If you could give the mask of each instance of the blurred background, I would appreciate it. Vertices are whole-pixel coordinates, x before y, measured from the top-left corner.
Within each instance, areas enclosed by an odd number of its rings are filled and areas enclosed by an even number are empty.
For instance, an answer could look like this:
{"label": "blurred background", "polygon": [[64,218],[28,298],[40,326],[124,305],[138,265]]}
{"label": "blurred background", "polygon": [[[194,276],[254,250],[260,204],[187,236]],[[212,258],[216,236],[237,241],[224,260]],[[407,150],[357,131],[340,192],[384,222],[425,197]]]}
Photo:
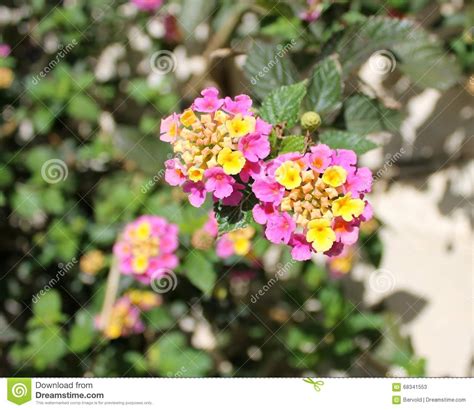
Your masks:
{"label": "blurred background", "polygon": [[[474,129],[474,6],[461,0],[256,1],[208,0],[3,0],[0,11],[0,376],[304,376],[470,376],[473,369],[473,285],[472,228]],[[169,146],[158,139],[161,118],[186,108],[205,86],[216,85],[223,95],[251,94],[257,106],[273,88],[308,77],[314,64],[333,53],[339,56],[343,86],[339,110],[323,118],[324,123],[367,135],[375,148],[361,156],[360,163],[371,168],[376,182],[370,197],[377,218],[361,227],[360,242],[338,259],[294,262],[286,249],[269,245],[256,225],[237,237],[248,245],[245,252],[235,251],[223,259],[216,252],[216,239],[206,229],[212,204],[200,209],[192,208],[181,191],[165,184],[163,162],[171,156]],[[118,332],[101,331],[96,323],[105,299],[113,245],[123,226],[144,214],[163,216],[180,227],[179,265],[173,285],[163,293],[122,276],[118,294],[139,301],[117,321]]]}

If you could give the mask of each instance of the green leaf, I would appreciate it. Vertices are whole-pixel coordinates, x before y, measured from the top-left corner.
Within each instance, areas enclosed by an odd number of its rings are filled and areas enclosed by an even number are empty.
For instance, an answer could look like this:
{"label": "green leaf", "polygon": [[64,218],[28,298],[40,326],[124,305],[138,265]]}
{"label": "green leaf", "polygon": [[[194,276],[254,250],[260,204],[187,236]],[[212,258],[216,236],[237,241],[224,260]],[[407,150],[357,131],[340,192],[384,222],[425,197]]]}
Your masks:
{"label": "green leaf", "polygon": [[274,125],[285,122],[287,123],[287,127],[291,127],[296,124],[300,110],[301,103],[306,93],[306,85],[304,81],[296,84],[288,86],[283,86],[273,92],[263,101],[262,106],[259,112],[262,118],[268,122]]}
{"label": "green leaf", "polygon": [[42,328],[36,329],[28,333],[27,339],[29,343],[27,348],[27,352],[35,368],[39,370],[43,370],[50,365],[56,364],[63,356],[67,354],[67,347],[62,334],[60,326],[51,326]]}
{"label": "green leaf", "polygon": [[52,289],[43,293],[39,292],[34,296],[32,308],[35,318],[39,320],[35,320],[34,324],[45,325],[54,324],[61,321],[63,316],[61,313],[61,300],[59,292],[54,289]]}
{"label": "green leaf", "polygon": [[215,284],[217,276],[212,263],[200,252],[195,251],[188,254],[185,259],[183,268],[186,275],[192,284],[206,294],[210,294]]}
{"label": "green leaf", "polygon": [[364,95],[355,95],[347,100],[345,104],[345,109],[344,116],[348,130],[357,133],[364,134],[368,134],[384,130],[395,132],[399,129],[402,119],[400,111],[390,109],[382,105],[379,101],[370,98]]}
{"label": "green leaf", "polygon": [[134,351],[129,351],[124,353],[124,360],[132,366],[136,373],[141,374],[145,374],[147,371],[147,363],[146,359],[141,353]]}
{"label": "green leaf", "polygon": [[42,210],[41,201],[41,197],[38,189],[29,185],[20,185],[18,184],[15,188],[12,198],[12,207],[15,213],[21,217],[27,219],[34,219],[34,217],[41,214]]}
{"label": "green leaf", "polygon": [[100,112],[100,108],[94,100],[88,96],[84,94],[77,94],[69,103],[67,109],[68,114],[74,119],[92,121],[90,122],[95,122],[98,118]]}
{"label": "green leaf", "polygon": [[[383,17],[370,17],[365,22],[353,26],[341,37],[337,50],[340,56],[344,74],[347,75],[364,63],[373,53],[378,52],[388,56],[391,64],[396,64],[399,69],[406,74],[418,85],[422,87],[431,87],[443,90],[447,89],[456,83],[460,77],[460,67],[454,56],[446,53],[440,41],[435,39],[419,26],[418,22],[405,19],[399,19]],[[393,52],[392,56],[386,52]],[[400,60],[399,64],[394,60]]]}
{"label": "green leaf", "polygon": [[172,332],[164,335],[148,349],[147,356],[149,367],[152,371],[155,371],[164,376],[171,377],[181,377],[202,376],[207,374],[212,368],[212,361],[208,354],[204,352],[189,348],[186,344],[186,339],[182,333]]}
{"label": "green leaf", "polygon": [[358,134],[347,131],[337,130],[327,130],[320,135],[320,141],[334,149],[349,149],[355,151],[359,155],[369,151],[377,147],[377,145],[371,141]]}
{"label": "green leaf", "polygon": [[282,141],[280,147],[279,154],[283,154],[293,152],[303,152],[305,148],[305,137],[300,135],[291,135],[289,136],[285,136]]}
{"label": "green leaf", "polygon": [[87,350],[91,345],[94,339],[95,334],[93,320],[89,313],[84,310],[80,310],[76,315],[75,322],[70,332],[69,337],[69,347],[73,352],[77,353],[81,353]]}
{"label": "green leaf", "polygon": [[169,312],[163,307],[159,307],[143,314],[146,321],[152,330],[161,330],[166,329],[174,325],[175,321]]}
{"label": "green leaf", "polygon": [[247,59],[244,68],[245,74],[252,86],[253,93],[262,100],[273,90],[284,85],[289,85],[295,83],[299,77],[296,68],[289,57],[288,54],[294,43],[288,43],[284,45],[275,46],[261,42],[255,42],[251,49],[249,50]]}
{"label": "green leaf", "polygon": [[[253,220],[250,210],[243,211],[242,207],[248,199],[244,199],[240,207],[236,206],[224,206],[221,204],[217,203],[214,205],[214,209],[218,225],[219,236],[232,231],[243,228],[247,227],[249,223]],[[250,203],[248,208],[251,208]]]}
{"label": "green leaf", "polygon": [[378,329],[382,329],[384,326],[384,320],[383,316],[373,313],[365,312],[367,313],[358,313],[350,316],[347,321],[346,324],[350,329],[353,334],[358,334],[365,330]]}
{"label": "green leaf", "polygon": [[315,111],[324,116],[339,110],[342,105],[342,101],[343,83],[341,75],[341,67],[338,61],[335,57],[328,57],[316,65],[308,87],[307,100],[307,105],[308,110]]}

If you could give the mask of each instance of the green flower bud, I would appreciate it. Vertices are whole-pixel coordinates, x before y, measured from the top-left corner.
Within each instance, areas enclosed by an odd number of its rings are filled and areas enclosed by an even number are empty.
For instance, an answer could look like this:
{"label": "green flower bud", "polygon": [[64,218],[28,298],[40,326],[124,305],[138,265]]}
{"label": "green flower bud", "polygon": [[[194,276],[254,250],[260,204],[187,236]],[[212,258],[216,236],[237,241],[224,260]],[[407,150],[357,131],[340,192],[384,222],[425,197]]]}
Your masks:
{"label": "green flower bud", "polygon": [[309,111],[309,112],[304,113],[301,118],[301,125],[303,129],[310,131],[314,131],[320,127],[321,123],[321,118],[319,114],[313,111]]}

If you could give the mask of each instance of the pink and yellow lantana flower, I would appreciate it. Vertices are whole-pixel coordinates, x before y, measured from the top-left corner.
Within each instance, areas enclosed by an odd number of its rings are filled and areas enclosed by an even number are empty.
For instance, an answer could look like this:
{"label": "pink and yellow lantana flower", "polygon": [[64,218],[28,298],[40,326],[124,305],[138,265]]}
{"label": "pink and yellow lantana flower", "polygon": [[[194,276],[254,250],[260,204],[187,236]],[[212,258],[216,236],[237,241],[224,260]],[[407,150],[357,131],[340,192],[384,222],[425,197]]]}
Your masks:
{"label": "pink and yellow lantana flower", "polygon": [[152,280],[160,277],[166,274],[168,270],[174,269],[178,264],[178,259],[175,252],[178,247],[178,229],[176,225],[169,223],[163,218],[155,216],[149,216],[145,215],[140,217],[134,221],[127,225],[114,246],[114,253],[117,258],[121,272],[127,275],[131,275],[136,279],[144,283],[149,284]]}
{"label": "pink and yellow lantana flower", "polygon": [[240,95],[232,99],[230,97],[220,98],[217,88],[206,88],[190,107],[180,114],[175,113],[162,120],[160,131],[160,139],[172,145],[176,157],[165,162],[166,169],[165,178],[171,186],[182,186],[184,191],[189,194],[189,201],[194,207],[199,207],[204,203],[207,193],[212,193],[214,200],[221,200],[224,205],[237,205],[242,198],[243,183],[248,182],[249,178],[259,172],[260,161],[268,156],[270,152],[269,134],[272,126],[251,113],[252,100],[247,95]]}
{"label": "pink and yellow lantana flower", "polygon": [[[148,311],[153,308],[161,305],[162,301],[161,297],[153,292],[133,289],[126,292],[122,297],[118,299],[114,305],[107,325],[103,330],[104,335],[110,339],[116,339],[120,337],[126,337],[135,334],[143,333],[145,326],[140,317],[141,312]],[[97,325],[100,327],[99,319],[101,318],[97,318]]]}
{"label": "pink and yellow lantana flower", "polygon": [[357,168],[357,156],[353,151],[341,149],[333,150],[323,144],[311,147],[310,152],[305,154],[295,153],[284,154],[267,163],[264,170],[257,176],[252,188],[255,195],[261,202],[253,208],[254,219],[259,223],[266,226],[265,235],[272,243],[284,243],[292,247],[292,257],[297,260],[306,260],[311,258],[312,252],[324,253],[330,256],[339,254],[345,245],[351,245],[357,240],[360,222],[372,218],[371,207],[364,198],[365,194],[371,190],[372,174],[368,168]]}

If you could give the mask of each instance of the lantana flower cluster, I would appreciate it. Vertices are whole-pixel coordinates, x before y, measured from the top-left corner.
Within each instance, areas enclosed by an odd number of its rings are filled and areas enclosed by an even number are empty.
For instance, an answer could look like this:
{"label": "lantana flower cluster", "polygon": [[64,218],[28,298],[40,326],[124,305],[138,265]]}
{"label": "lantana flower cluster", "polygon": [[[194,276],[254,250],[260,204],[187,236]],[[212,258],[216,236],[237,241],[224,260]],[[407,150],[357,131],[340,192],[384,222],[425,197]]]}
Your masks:
{"label": "lantana flower cluster", "polygon": [[254,219],[259,223],[266,226],[265,235],[271,242],[288,244],[292,249],[292,257],[297,260],[308,260],[315,251],[333,257],[341,253],[345,245],[351,245],[357,241],[360,223],[372,217],[371,205],[363,197],[371,190],[372,178],[371,171],[366,167],[357,168],[357,156],[353,151],[342,149],[332,150],[326,145],[321,144],[312,147],[307,154],[294,153],[284,154],[267,163],[253,184],[252,189],[255,195],[261,202],[254,207],[253,212]]}
{"label": "lantana flower cluster", "polygon": [[236,205],[242,200],[244,184],[260,170],[260,162],[270,154],[269,136],[272,126],[256,116],[251,110],[252,100],[246,95],[239,95],[234,98],[220,98],[217,88],[206,88],[190,107],[180,114],[174,113],[162,121],[160,131],[160,139],[172,145],[175,158],[166,161],[165,179],[171,186],[182,186],[184,191],[189,194],[189,201],[194,207],[199,207],[204,203],[207,193],[211,193],[215,201],[221,200],[224,205]]}
{"label": "lantana flower cluster", "polygon": [[161,217],[144,215],[127,225],[114,246],[114,253],[118,261],[120,271],[126,275],[130,275],[141,282],[149,285],[151,281],[167,274],[167,271],[174,269],[178,264],[178,259],[175,252],[178,247],[178,227]]}
{"label": "lantana flower cluster", "polygon": [[153,308],[161,305],[162,300],[160,296],[151,291],[145,291],[133,289],[126,292],[123,296],[118,299],[114,305],[107,325],[103,330],[105,336],[110,339],[129,336],[133,334],[138,334],[144,332],[145,326],[140,316],[142,312],[146,312]]}

